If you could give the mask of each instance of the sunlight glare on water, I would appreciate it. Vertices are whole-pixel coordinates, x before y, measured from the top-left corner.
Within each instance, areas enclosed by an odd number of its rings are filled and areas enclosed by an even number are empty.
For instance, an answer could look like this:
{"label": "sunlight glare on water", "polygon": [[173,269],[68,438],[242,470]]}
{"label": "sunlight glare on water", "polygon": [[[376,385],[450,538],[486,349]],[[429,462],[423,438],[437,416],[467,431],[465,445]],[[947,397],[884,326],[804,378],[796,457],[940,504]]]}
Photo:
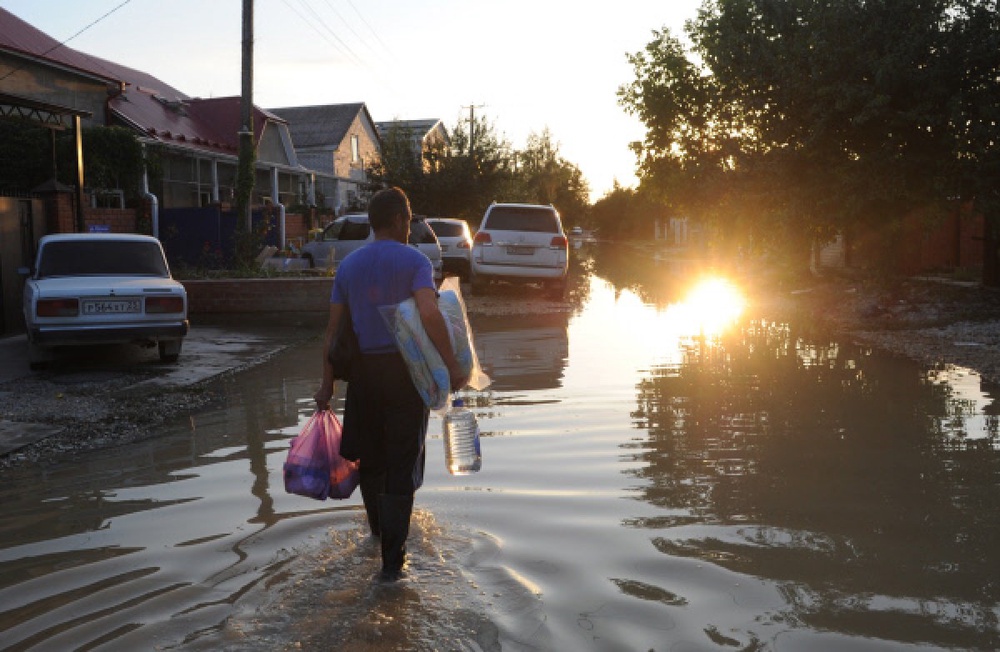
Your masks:
{"label": "sunlight glare on water", "polygon": [[[604,331],[601,335],[594,334],[601,340],[610,341],[624,339],[620,344],[628,353],[617,358],[618,362],[655,360],[667,363],[682,363],[683,343],[699,337],[715,338],[720,336],[729,328],[735,325],[745,309],[746,301],[741,291],[730,281],[721,277],[711,276],[702,278],[693,284],[682,300],[659,308],[653,307],[632,291],[623,289],[620,293],[606,292],[604,285],[595,279],[590,300],[595,304],[606,304],[592,310],[591,315],[599,317],[597,323],[590,325],[596,331]],[[614,360],[604,359],[602,364],[611,364]]]}
{"label": "sunlight glare on water", "polygon": [[682,302],[669,307],[667,313],[677,324],[678,330],[685,335],[695,335],[716,336],[735,323],[742,313],[745,305],[745,300],[739,289],[726,279],[719,277],[707,277],[698,281],[692,288]]}

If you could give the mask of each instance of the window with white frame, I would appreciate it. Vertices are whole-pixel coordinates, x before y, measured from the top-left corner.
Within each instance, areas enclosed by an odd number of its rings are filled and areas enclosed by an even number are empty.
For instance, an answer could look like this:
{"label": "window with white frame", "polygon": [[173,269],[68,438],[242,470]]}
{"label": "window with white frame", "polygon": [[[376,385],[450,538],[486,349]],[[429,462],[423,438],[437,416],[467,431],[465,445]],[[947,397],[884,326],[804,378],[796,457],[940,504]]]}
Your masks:
{"label": "window with white frame", "polygon": [[351,140],[352,162],[357,164],[360,160],[360,147],[359,138],[356,134],[351,136]]}

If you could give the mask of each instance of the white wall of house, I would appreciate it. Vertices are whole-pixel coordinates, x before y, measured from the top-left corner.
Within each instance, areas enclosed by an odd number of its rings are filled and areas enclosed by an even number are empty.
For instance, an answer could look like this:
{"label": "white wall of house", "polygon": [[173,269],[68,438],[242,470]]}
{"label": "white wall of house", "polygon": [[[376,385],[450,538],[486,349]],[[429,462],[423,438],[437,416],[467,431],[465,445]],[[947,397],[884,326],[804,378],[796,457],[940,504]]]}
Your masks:
{"label": "white wall of house", "polygon": [[672,246],[686,246],[691,244],[691,235],[690,226],[688,218],[679,218],[673,217],[666,221],[657,218],[654,223],[654,239],[665,243]]}
{"label": "white wall of house", "polygon": [[833,240],[825,243],[814,244],[811,254],[811,268],[815,271],[823,269],[841,269],[846,267],[846,246],[845,241],[842,235],[838,233]]}

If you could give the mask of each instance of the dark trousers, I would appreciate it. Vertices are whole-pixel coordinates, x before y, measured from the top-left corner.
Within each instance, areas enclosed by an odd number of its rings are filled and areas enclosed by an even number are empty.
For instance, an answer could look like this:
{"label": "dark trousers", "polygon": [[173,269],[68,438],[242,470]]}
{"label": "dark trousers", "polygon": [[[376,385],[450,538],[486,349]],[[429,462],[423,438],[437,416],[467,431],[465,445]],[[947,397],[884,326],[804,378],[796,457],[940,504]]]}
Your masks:
{"label": "dark trousers", "polygon": [[350,381],[345,401],[344,430],[341,454],[348,459],[360,459],[361,479],[385,476],[381,493],[412,497],[416,489],[422,486],[425,462],[425,445],[429,412],[412,382],[404,360],[398,353],[362,354]]}

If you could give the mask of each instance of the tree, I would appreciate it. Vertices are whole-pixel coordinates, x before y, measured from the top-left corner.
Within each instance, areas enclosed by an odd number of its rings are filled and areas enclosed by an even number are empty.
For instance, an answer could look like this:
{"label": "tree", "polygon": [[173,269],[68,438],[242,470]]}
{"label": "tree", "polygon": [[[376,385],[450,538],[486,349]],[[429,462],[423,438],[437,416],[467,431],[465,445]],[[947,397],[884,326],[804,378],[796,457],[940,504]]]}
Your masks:
{"label": "tree", "polygon": [[0,186],[20,192],[27,192],[54,176],[54,167],[52,137],[49,129],[35,126],[25,121],[5,120],[0,120]]}
{"label": "tree", "polygon": [[[619,91],[622,104],[646,123],[646,138],[638,146],[641,181],[725,231],[739,230],[799,254],[799,265],[812,239],[859,225],[882,228],[889,234],[917,210],[941,208],[957,191],[956,163],[963,157],[955,149],[954,125],[965,124],[967,115],[954,107],[968,79],[955,65],[973,49],[988,58],[996,55],[954,34],[975,13],[981,35],[996,25],[995,0],[946,1],[942,0],[717,0],[706,3],[686,31],[693,44],[689,50],[667,32],[657,33],[645,50],[630,57],[637,79]],[[727,228],[740,222],[743,229]]]}
{"label": "tree", "polygon": [[[24,122],[0,121],[0,140],[3,144],[3,154],[0,158],[0,178],[5,184],[23,191],[27,191],[53,178],[67,185],[75,185],[75,138],[71,130],[56,132],[54,145],[51,130]],[[85,177],[88,186],[98,189],[123,191],[127,202],[134,202],[140,199],[145,160],[142,147],[133,131],[122,127],[84,127],[83,134]]]}
{"label": "tree", "polygon": [[952,98],[949,126],[955,149],[955,173],[958,178],[956,195],[973,203],[975,209],[986,217],[987,227],[984,251],[984,283],[1000,286],[1000,165],[1000,30],[1000,15],[996,0],[967,0],[956,4],[954,25],[949,34],[948,50],[952,53],[953,64],[950,74],[963,81],[961,91]]}
{"label": "tree", "polygon": [[[122,189],[127,200],[136,201],[141,195],[144,164],[144,156],[143,149],[134,132],[126,128],[114,126],[110,127],[94,127],[85,129],[83,137],[85,168],[85,178],[89,186],[98,189]],[[72,143],[66,139],[64,148],[65,156],[72,157]]]}
{"label": "tree", "polygon": [[552,204],[559,210],[563,218],[572,223],[581,223],[587,213],[589,202],[589,188],[579,168],[561,157],[559,143],[554,141],[547,127],[539,134],[531,133],[527,139],[525,149],[518,153],[509,201],[522,201],[531,203]]}
{"label": "tree", "polygon": [[591,224],[607,238],[616,240],[638,238],[649,238],[652,234],[653,218],[649,210],[654,203],[646,193],[641,194],[637,189],[623,187],[616,180],[611,190],[595,202],[591,209]]}
{"label": "tree", "polygon": [[369,191],[373,192],[382,187],[397,186],[405,189],[412,203],[420,203],[419,199],[425,183],[424,174],[420,153],[415,149],[410,131],[398,123],[393,123],[381,141],[380,155],[367,171]]}
{"label": "tree", "polygon": [[[471,129],[467,119],[461,117],[451,131],[449,146],[431,146],[418,157],[409,133],[403,128],[391,127],[383,140],[381,161],[370,167],[368,173],[373,188],[396,184],[408,192],[414,212],[419,214],[458,217],[477,224],[491,201],[520,201],[534,203],[551,203],[559,209],[564,218],[572,222],[582,221],[589,207],[587,185],[580,169],[560,156],[559,147],[547,129],[540,134],[531,134],[523,151],[515,152],[507,139],[497,134],[495,126],[480,114]],[[474,135],[474,148],[469,142]]]}

